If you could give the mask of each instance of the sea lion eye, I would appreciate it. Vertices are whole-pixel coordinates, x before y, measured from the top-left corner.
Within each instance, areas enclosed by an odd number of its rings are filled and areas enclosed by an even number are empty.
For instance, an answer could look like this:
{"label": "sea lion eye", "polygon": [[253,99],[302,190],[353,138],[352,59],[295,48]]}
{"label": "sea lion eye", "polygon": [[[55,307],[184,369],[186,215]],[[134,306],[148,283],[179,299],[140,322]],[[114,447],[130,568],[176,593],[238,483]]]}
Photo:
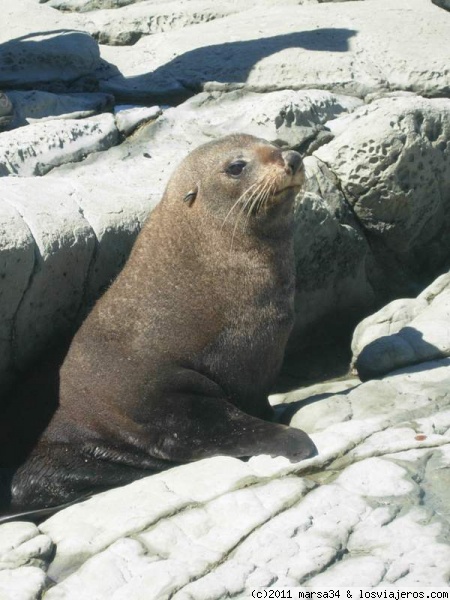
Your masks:
{"label": "sea lion eye", "polygon": [[226,169],[225,172],[229,175],[233,177],[239,177],[242,173],[247,163],[245,161],[241,160],[237,160],[229,165]]}

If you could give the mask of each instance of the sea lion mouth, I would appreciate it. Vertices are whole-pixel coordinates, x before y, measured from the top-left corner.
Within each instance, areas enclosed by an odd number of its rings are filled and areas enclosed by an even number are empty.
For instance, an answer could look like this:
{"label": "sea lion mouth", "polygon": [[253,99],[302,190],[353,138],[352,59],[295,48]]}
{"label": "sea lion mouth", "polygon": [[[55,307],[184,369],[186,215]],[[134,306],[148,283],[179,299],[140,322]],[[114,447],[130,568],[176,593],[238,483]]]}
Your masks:
{"label": "sea lion mouth", "polygon": [[301,189],[302,186],[300,184],[296,184],[296,185],[293,184],[291,185],[286,186],[275,192],[274,192],[273,196],[276,197],[281,195],[289,190],[296,190],[296,193],[298,193]]}

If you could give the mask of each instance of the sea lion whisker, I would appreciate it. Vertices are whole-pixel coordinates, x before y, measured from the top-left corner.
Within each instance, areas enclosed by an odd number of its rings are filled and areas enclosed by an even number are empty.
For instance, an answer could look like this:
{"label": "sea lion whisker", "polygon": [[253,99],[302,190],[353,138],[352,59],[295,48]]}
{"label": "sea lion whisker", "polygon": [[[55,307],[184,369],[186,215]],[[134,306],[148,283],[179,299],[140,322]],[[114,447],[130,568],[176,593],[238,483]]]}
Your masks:
{"label": "sea lion whisker", "polygon": [[261,193],[260,200],[256,208],[256,209],[257,214],[266,203],[272,192],[272,188],[274,183],[275,177],[273,176],[266,180],[264,188]]}
{"label": "sea lion whisker", "polygon": [[222,223],[222,229],[226,221],[231,214],[234,209],[251,189],[258,185],[258,181],[247,188],[236,201],[235,201],[225,217]]}
{"label": "sea lion whisker", "polygon": [[250,206],[249,207],[247,213],[246,221],[244,227],[244,231],[247,227],[250,219],[253,212],[257,213],[257,207],[260,202],[261,198],[264,193],[265,187],[266,187],[265,182],[262,182],[261,186],[257,189],[257,194],[255,194],[252,201]]}
{"label": "sea lion whisker", "polygon": [[[259,185],[253,192],[249,199],[246,202],[239,216],[240,217],[244,215],[247,209],[247,214],[244,226],[244,231],[247,229],[248,223],[255,206],[259,200],[261,194],[261,190],[264,189],[265,182],[263,180]],[[234,237],[234,231],[233,234]]]}
{"label": "sea lion whisker", "polygon": [[[262,184],[262,182],[257,182],[256,187],[252,192],[252,193],[248,199],[247,198],[237,216],[235,224],[233,231],[230,249],[232,252],[234,238],[235,236],[240,219],[244,216],[246,210],[255,197],[258,198]],[[244,230],[247,228],[245,224]],[[251,206],[250,209],[251,211]]]}

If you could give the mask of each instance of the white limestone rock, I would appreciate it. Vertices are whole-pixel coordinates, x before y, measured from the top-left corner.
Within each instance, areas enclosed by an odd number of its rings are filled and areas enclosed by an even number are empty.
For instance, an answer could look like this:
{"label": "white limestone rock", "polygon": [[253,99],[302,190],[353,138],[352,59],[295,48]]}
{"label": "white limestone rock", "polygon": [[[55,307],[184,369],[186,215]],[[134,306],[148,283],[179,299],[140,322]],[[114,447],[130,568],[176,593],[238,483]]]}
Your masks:
{"label": "white limestone rock", "polygon": [[[18,286],[14,299],[16,304],[9,305],[9,297],[4,298],[5,304],[13,309],[9,323],[9,334],[10,354],[16,365],[22,367],[39,354],[53,336],[60,336],[68,331],[73,324],[82,302],[85,289],[85,283],[95,247],[95,238],[91,227],[84,217],[79,205],[73,197],[64,195],[64,188],[58,180],[47,180],[43,186],[40,178],[16,178],[10,177],[2,179],[2,194],[8,208],[15,218],[10,222],[4,236],[5,243],[14,249],[10,259],[15,270],[7,275],[12,291]],[[17,230],[16,221],[20,216],[23,221],[24,246],[15,248],[13,243]],[[16,265],[20,258],[20,270]]]}
{"label": "white limestone rock", "polygon": [[118,129],[124,136],[130,135],[137,127],[155,119],[163,113],[158,106],[148,107],[139,107],[120,105],[115,107],[114,111],[115,113],[115,122]]}
{"label": "white limestone rock", "polygon": [[[44,34],[30,33],[24,39],[18,38],[2,42],[0,54],[0,85],[1,89],[14,88],[19,88],[23,86],[38,88],[47,88],[51,91],[64,91],[72,87],[73,91],[93,91],[96,79],[94,73],[101,65],[98,45],[93,38],[86,33],[78,31],[61,31]],[[29,31],[37,31],[32,25]]]}
{"label": "white limestone rock", "polygon": [[16,337],[15,328],[15,320],[21,301],[30,283],[35,263],[36,244],[31,231],[18,210],[8,202],[4,193],[0,206],[0,384],[7,384],[12,377],[14,364],[14,352],[13,341]]}
{"label": "white limestone rock", "polygon": [[376,313],[363,320],[355,330],[352,342],[352,364],[362,379],[377,377],[395,369],[442,357],[450,356],[450,273],[445,273],[415,299],[403,299],[394,301]]}
{"label": "white limestone rock", "polygon": [[69,162],[74,162],[82,160],[91,153],[105,150],[119,143],[119,133],[113,116],[109,114],[103,114],[82,120],[73,119],[49,121],[35,124],[25,128],[3,133],[0,138],[0,176],[16,175],[26,177],[43,175],[56,166]]}
{"label": "white limestone rock", "polygon": [[67,119],[79,119],[93,116],[106,110],[113,105],[113,97],[107,94],[97,93],[57,94],[33,90],[31,91],[8,91],[8,95],[14,106],[14,118],[8,127],[9,130],[44,120]]}
{"label": "white limestone rock", "polygon": [[315,156],[324,162],[338,178],[344,194],[363,228],[369,233],[385,279],[397,279],[398,289],[405,291],[402,271],[405,267],[413,272],[438,273],[449,257],[447,235],[449,225],[450,187],[450,100],[413,97],[395,97],[376,101],[355,112],[348,127],[330,143],[315,151]]}
{"label": "white limestone rock", "polygon": [[318,323],[324,318],[336,317],[342,319],[345,314],[351,319],[363,314],[373,304],[375,297],[369,266],[372,259],[372,252],[360,226],[355,218],[339,188],[337,179],[325,165],[312,156],[304,159],[306,174],[305,194],[298,203],[295,214],[296,295],[295,299],[296,319],[293,336],[298,339],[312,325]]}
{"label": "white limestone rock", "polygon": [[[306,493],[310,486],[296,478],[283,478],[292,468],[287,460],[277,461],[268,471],[268,476],[261,475],[261,466],[257,465],[256,474],[252,468],[252,464],[226,457],[217,457],[181,467],[135,482],[129,486],[98,495],[84,503],[68,508],[46,521],[39,528],[57,544],[57,552],[48,574],[57,581],[64,579],[89,557],[111,547],[114,542],[133,532],[133,537],[147,546],[146,554],[154,555],[154,559],[168,552],[173,552],[181,558],[185,551],[184,546],[189,546],[191,558],[196,569],[196,563],[201,560],[213,563],[218,560],[218,550],[226,554],[239,540],[239,535],[247,535],[257,524],[269,518],[271,511],[277,512]],[[241,522],[228,523],[222,507],[229,503],[242,508],[244,515]],[[155,533],[151,546],[143,532],[148,530]],[[123,502],[129,503],[132,498],[128,511],[123,511]],[[197,535],[205,535],[207,539],[195,541]],[[235,521],[235,514],[233,510],[228,518]],[[167,519],[172,523],[167,536]],[[206,550],[209,546],[212,553],[209,559]],[[212,532],[214,519],[218,521]],[[278,482],[277,475],[283,477]]]}
{"label": "white limestone rock", "polygon": [[[133,4],[133,3],[143,1],[141,0],[39,0],[47,3],[52,7],[65,12],[73,11],[78,12],[85,12],[102,9],[114,9]],[[158,3],[158,0],[154,1]]]}
{"label": "white limestone rock", "polygon": [[[76,11],[85,12],[106,9],[117,9],[137,3],[141,3],[146,0],[41,0],[53,7],[63,11]],[[227,5],[236,6],[241,10],[245,10],[254,6],[263,4],[265,5],[280,4],[280,0],[250,0],[244,6],[235,0],[231,0]],[[282,0],[282,4],[287,6],[291,5],[306,4],[317,4],[322,0]],[[177,2],[172,2],[175,11],[176,6],[179,10],[188,6],[191,0],[180,0]],[[161,4],[170,4],[165,0],[152,0],[152,5],[157,6]],[[332,1],[342,1],[340,0],[329,0]],[[221,3],[215,3],[216,5]]]}
{"label": "white limestone rock", "polygon": [[182,28],[186,26],[218,19],[242,10],[242,4],[237,0],[230,0],[220,3],[213,3],[209,0],[197,0],[186,2],[181,2],[177,0],[166,2],[154,2],[154,0],[142,0],[139,2],[127,5],[113,10],[109,9],[99,10],[89,13],[89,18],[86,23],[86,30],[101,44],[120,45],[131,45],[135,43],[143,36]]}
{"label": "white limestone rock", "polygon": [[46,583],[46,576],[44,571],[36,567],[29,566],[26,566],[15,569],[0,571],[0,597],[4,600],[40,600]]}
{"label": "white limestone rock", "polygon": [[390,0],[366,0],[359,2],[326,3],[310,6],[289,6],[289,20],[284,4],[252,9],[208,23],[186,27],[181,30],[147,36],[131,47],[102,46],[102,58],[119,68],[120,74],[105,71],[99,74],[104,91],[120,93],[124,97],[160,100],[161,96],[187,97],[195,90],[231,89],[242,88],[266,92],[278,89],[319,88],[363,97],[376,91],[406,90],[429,96],[446,94],[450,86],[450,77],[447,67],[450,61],[450,49],[441,42],[450,36],[450,22],[444,18],[441,10],[426,0],[400,0],[393,5]]}
{"label": "white limestone rock", "polygon": [[16,569],[23,566],[29,566],[45,568],[48,561],[51,560],[51,556],[53,549],[53,544],[48,536],[40,533],[35,524],[23,522],[13,522],[0,525],[0,576],[2,571],[10,569]]}
{"label": "white limestone rock", "polygon": [[[40,39],[46,40],[46,34],[41,39],[38,35],[37,40],[33,40],[33,36],[38,32],[51,32],[61,31],[69,29],[74,30],[82,30],[81,22],[77,15],[71,14],[64,14],[45,3],[40,3],[39,0],[22,0],[19,3],[14,0],[2,0],[2,22],[6,25],[0,29],[0,44],[12,41],[21,42],[31,41],[29,51],[36,49],[36,42]],[[79,58],[82,59],[82,51]],[[3,54],[3,47],[0,52]]]}
{"label": "white limestone rock", "polygon": [[[98,495],[82,503],[67,508],[40,525],[39,530],[56,544],[56,555],[48,567],[48,576],[55,584],[46,591],[44,600],[80,600],[109,597],[114,600],[164,597],[220,599],[228,595],[245,598],[255,586],[304,586],[306,590],[318,586],[447,586],[450,560],[450,513],[449,508],[450,455],[450,358],[395,374],[381,381],[355,385],[353,381],[329,384],[329,396],[317,398],[317,385],[309,390],[315,401],[307,402],[308,390],[299,390],[299,409],[292,422],[308,429],[319,448],[318,457],[296,464],[282,458],[254,457],[245,463],[228,457],[217,457],[186,465]],[[340,405],[348,408],[344,418]]]}
{"label": "white limestone rock", "polygon": [[[243,475],[248,467],[232,459],[212,459],[180,468],[177,475],[188,469],[190,480],[197,490],[214,487],[219,479],[210,474],[205,485],[204,469],[213,465],[226,477],[221,495],[176,509],[161,497],[161,506],[168,514],[145,526],[141,515],[127,535],[108,544],[107,548],[88,559],[70,576],[64,577],[64,570],[49,570],[59,583],[48,592],[48,598],[88,598],[98,594],[113,594],[113,598],[153,598],[174,594],[173,598],[220,598],[232,594],[243,598],[255,586],[299,586],[386,585],[445,585],[450,555],[450,541],[446,515],[449,511],[435,513],[428,501],[435,504],[436,491],[448,499],[448,487],[433,488],[435,482],[449,467],[450,362],[435,363],[433,372],[421,370],[395,375],[386,380],[383,390],[369,383],[343,393],[353,411],[345,423],[334,409],[338,395],[325,399],[321,414],[328,414],[328,423],[314,419],[314,404],[302,407],[298,415],[298,421],[309,420],[322,453],[317,459],[289,466],[295,478],[271,471],[272,481],[247,480],[244,487],[234,479],[238,472]],[[110,509],[118,510],[119,494],[117,490],[107,506],[108,493],[54,517],[41,527],[52,537],[58,536],[60,569],[64,555],[69,549],[63,538],[77,535],[78,551],[95,552],[100,533],[83,525],[91,507],[99,512],[89,520],[101,528],[106,519],[116,531],[117,519],[127,520]],[[417,429],[428,433],[428,439],[418,439],[414,428],[398,443],[397,426],[405,421]],[[433,433],[423,425],[430,419],[441,425]],[[384,439],[369,449],[368,442],[382,433]],[[432,456],[434,464],[426,475],[422,469]],[[143,487],[157,480],[158,476],[138,483]],[[228,474],[235,464],[240,466],[231,479]],[[137,499],[136,488],[129,486],[131,497]],[[366,420],[365,440],[360,436]],[[422,484],[428,492],[424,503]],[[281,511],[276,503],[282,499],[284,504]],[[441,412],[434,407],[438,397]],[[411,544],[411,539],[420,540],[420,544]],[[407,451],[417,453],[406,458]],[[358,449],[366,444],[365,453]],[[299,482],[310,483],[302,488]]]}

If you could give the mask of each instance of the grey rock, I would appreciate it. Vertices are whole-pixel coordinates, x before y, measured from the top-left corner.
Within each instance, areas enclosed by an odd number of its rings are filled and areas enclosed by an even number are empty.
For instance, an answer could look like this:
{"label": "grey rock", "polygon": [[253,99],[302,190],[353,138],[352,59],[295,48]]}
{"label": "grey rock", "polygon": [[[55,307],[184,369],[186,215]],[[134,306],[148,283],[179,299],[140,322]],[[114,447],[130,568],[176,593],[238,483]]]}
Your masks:
{"label": "grey rock", "polygon": [[353,337],[352,346],[353,357],[352,362],[362,380],[380,376],[392,370],[442,357],[450,356],[450,274],[447,273],[439,278],[415,299],[396,300],[373,315],[363,320],[356,329]]}
{"label": "grey rock", "polygon": [[118,130],[125,136],[130,135],[137,127],[155,119],[163,113],[158,106],[148,107],[122,106],[115,106],[115,120]]}
{"label": "grey rock", "polygon": [[3,42],[0,47],[0,87],[4,89],[24,86],[63,92],[71,88],[75,91],[92,91],[96,84],[95,70],[100,68],[101,64],[98,45],[93,38],[86,33],[78,31],[56,31],[56,32],[29,34],[22,37]]}
{"label": "grey rock", "polygon": [[40,0],[41,3],[48,3],[48,5],[62,11],[76,11],[85,12],[102,9],[116,9],[125,6],[131,5],[137,2],[140,2],[144,0]]}
{"label": "grey rock", "polygon": [[4,129],[9,125],[12,120],[14,116],[14,107],[9,95],[7,95],[3,92],[0,92],[0,130]]}
{"label": "grey rock", "polygon": [[[15,366],[22,367],[32,358],[37,356],[50,340],[67,333],[72,327],[84,296],[87,274],[94,254],[95,238],[91,227],[84,217],[74,194],[65,196],[61,192],[61,184],[56,180],[48,180],[43,186],[39,178],[3,178],[2,193],[11,216],[4,238],[6,246],[12,245],[13,249],[10,255],[10,270],[15,266],[17,272],[10,271],[2,282],[6,289],[12,287],[14,303],[6,304],[6,312],[10,308],[8,325],[9,337],[4,340],[10,347],[10,355]],[[14,247],[12,240],[22,227],[22,246]],[[17,214],[23,219],[23,225],[16,226]],[[2,300],[8,301],[13,300],[6,295]],[[17,268],[19,258],[21,269]]]}
{"label": "grey rock", "polygon": [[338,186],[338,181],[327,167],[314,157],[306,157],[305,162],[307,180],[304,197],[299,201],[296,211],[295,251],[296,259],[296,319],[294,335],[296,343],[307,330],[326,319],[330,326],[333,319],[342,319],[345,315],[351,322],[373,305],[375,298],[375,294],[371,284],[369,264],[371,260],[371,250],[361,229]]}
{"label": "grey rock", "polygon": [[4,132],[0,138],[0,176],[16,175],[23,176],[43,175],[56,166],[69,162],[74,162],[82,160],[91,153],[105,150],[119,142],[119,133],[113,116],[109,114],[104,114],[81,120],[75,119],[48,121],[34,124],[27,127],[9,132]]}
{"label": "grey rock", "polygon": [[16,339],[15,324],[15,319],[24,295],[30,283],[35,263],[36,244],[31,231],[19,211],[5,198],[8,194],[4,193],[1,203],[0,214],[0,382],[6,385],[11,378],[13,373],[15,350],[12,342]]}
{"label": "grey rock", "polygon": [[52,558],[53,544],[49,537],[43,534],[38,530],[37,526],[31,523],[21,522],[14,522],[0,525],[0,576],[3,570],[16,569],[23,566],[31,566],[41,568],[45,568],[47,564]]}
{"label": "grey rock", "polygon": [[210,0],[197,0],[181,3],[177,0],[170,2],[155,2],[151,0],[142,0],[142,1],[113,10],[98,10],[90,14],[85,28],[100,44],[121,45],[131,45],[138,41],[142,36],[182,28],[186,26],[209,21],[226,16],[242,9],[242,4],[233,0],[226,3],[211,4]]}
{"label": "grey rock", "polygon": [[56,94],[34,90],[32,91],[11,91],[7,93],[14,104],[14,118],[7,128],[12,129],[45,120],[68,119],[79,119],[93,116],[112,107],[114,100],[112,96],[106,94],[98,93]]}
{"label": "grey rock", "polygon": [[292,392],[286,400],[294,406],[297,392],[298,407],[290,425],[306,427],[319,447],[319,456],[295,465],[283,458],[253,457],[247,463],[227,457],[216,457],[166,471],[124,487],[106,492],[57,513],[38,528],[56,544],[56,555],[48,566],[48,576],[55,584],[45,592],[45,600],[104,597],[153,599],[172,594],[173,598],[222,598],[228,595],[245,598],[257,586],[304,586],[307,590],[319,586],[446,586],[450,561],[450,538],[448,477],[450,462],[450,358],[421,367],[398,372],[380,381],[358,385],[352,380]]}
{"label": "grey rock", "polygon": [[394,7],[389,0],[367,0],[363,2],[328,3],[310,6],[289,6],[289,20],[284,5],[269,6],[262,11],[259,7],[204,24],[194,25],[179,30],[144,37],[131,47],[102,47],[102,58],[119,68],[120,74],[108,72],[99,73],[102,89],[131,98],[146,98],[160,103],[162,96],[186,97],[199,90],[229,90],[244,87],[249,90],[266,92],[281,89],[317,88],[363,97],[371,93],[398,90],[412,91],[429,96],[447,94],[450,87],[450,77],[447,66],[450,61],[450,50],[440,42],[450,35],[450,25],[438,8],[422,0],[399,0]]}
{"label": "grey rock", "polygon": [[[48,5],[63,11],[77,11],[84,12],[102,9],[115,9],[143,2],[145,0],[38,0],[43,3],[48,2]],[[244,10],[259,5],[263,5],[280,4],[279,0],[251,0],[244,5],[240,4],[240,10]],[[189,8],[189,0],[182,0],[178,2],[167,2],[167,0],[152,0],[151,5],[156,6],[163,4],[171,4],[179,10],[185,8]],[[308,4],[315,4],[321,1],[329,1],[327,0],[283,0],[282,4],[287,6],[291,5]],[[239,3],[232,0],[231,2],[223,3],[222,6],[229,5],[238,5]],[[329,0],[332,1],[348,1],[346,0]]]}
{"label": "grey rock", "polygon": [[407,284],[425,272],[428,277],[437,275],[449,258],[448,244],[450,189],[450,101],[446,99],[427,99],[413,96],[392,98],[376,101],[354,112],[349,119],[344,119],[345,129],[333,141],[319,149],[314,155],[326,163],[339,180],[343,192],[358,220],[371,239],[371,244],[383,274],[378,277],[378,290],[385,285],[393,287],[397,296],[412,293]]}
{"label": "grey rock", "polygon": [[0,571],[0,597],[4,600],[40,600],[46,583],[46,576],[44,571],[36,567],[29,566],[19,567],[21,568]]}

